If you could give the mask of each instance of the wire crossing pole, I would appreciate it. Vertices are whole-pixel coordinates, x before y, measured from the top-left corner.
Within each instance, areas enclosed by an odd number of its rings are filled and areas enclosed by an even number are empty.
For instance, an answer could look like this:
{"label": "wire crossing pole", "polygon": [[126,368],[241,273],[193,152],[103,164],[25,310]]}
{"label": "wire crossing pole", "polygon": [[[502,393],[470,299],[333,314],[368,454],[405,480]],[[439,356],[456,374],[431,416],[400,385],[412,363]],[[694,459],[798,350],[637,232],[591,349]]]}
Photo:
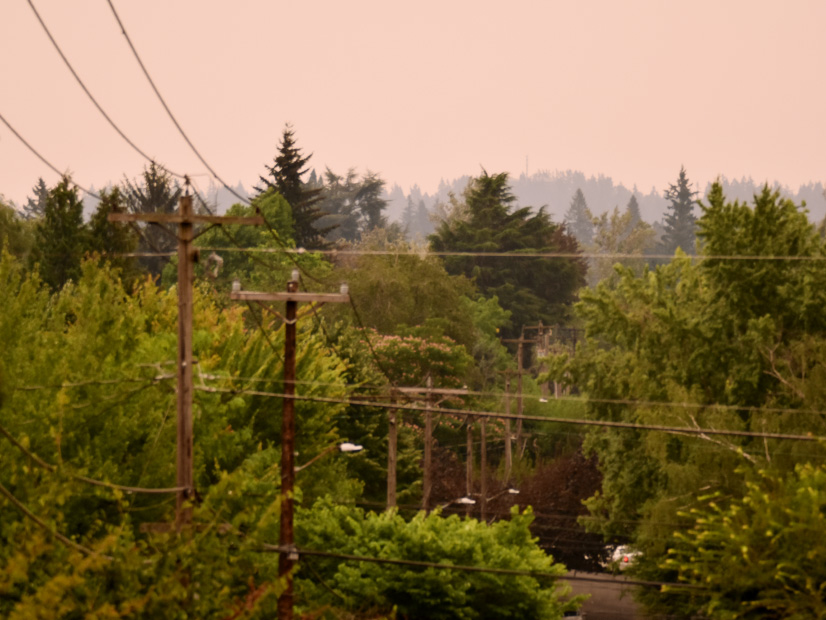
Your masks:
{"label": "wire crossing pole", "polygon": [[318,294],[298,292],[298,270],[294,270],[291,279],[287,284],[286,293],[264,293],[244,291],[233,291],[230,297],[234,300],[265,302],[286,301],[285,324],[284,389],[282,424],[281,471],[281,509],[279,539],[279,578],[284,584],[284,589],[279,597],[277,607],[277,616],[279,620],[293,620],[294,599],[293,594],[293,569],[299,557],[294,542],[295,422],[296,339],[297,306],[301,302],[332,303],[349,303],[350,299],[343,285],[341,294]]}
{"label": "wire crossing pole", "polygon": [[186,195],[180,198],[178,214],[150,213],[143,214],[121,213],[111,213],[107,219],[112,222],[142,222],[160,225],[165,223],[178,224],[178,281],[177,285],[178,301],[178,348],[177,381],[177,486],[183,490],[178,491],[176,501],[176,526],[180,527],[189,523],[192,515],[191,509],[186,507],[186,502],[194,496],[192,396],[193,392],[193,356],[192,352],[194,263],[198,260],[198,250],[191,245],[195,238],[194,224],[203,223],[216,225],[233,224],[264,225],[264,217],[228,217],[194,214],[192,207],[192,196]]}

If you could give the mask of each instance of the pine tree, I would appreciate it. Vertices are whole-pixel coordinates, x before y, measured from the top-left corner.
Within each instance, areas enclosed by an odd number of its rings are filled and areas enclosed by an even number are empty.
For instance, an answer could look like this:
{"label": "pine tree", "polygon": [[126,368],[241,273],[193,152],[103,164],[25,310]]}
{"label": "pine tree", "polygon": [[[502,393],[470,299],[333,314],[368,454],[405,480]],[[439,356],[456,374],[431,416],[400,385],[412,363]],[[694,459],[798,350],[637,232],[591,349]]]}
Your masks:
{"label": "pine tree", "polygon": [[695,254],[695,246],[696,216],[694,216],[693,209],[698,192],[691,190],[685,169],[681,167],[677,184],[671,184],[664,193],[665,197],[671,204],[667,207],[668,211],[664,217],[664,226],[665,232],[661,241],[662,253],[673,254],[679,246],[685,254]]}
{"label": "pine tree", "polygon": [[54,291],[58,291],[70,280],[77,281],[81,273],[81,264],[84,254],[89,250],[89,233],[83,221],[83,205],[68,177],[64,177],[46,196],[43,215],[36,225],[36,244],[31,256],[37,267],[42,280]]}
{"label": "pine tree", "polygon": [[630,228],[633,229],[642,219],[638,202],[635,195],[632,194],[627,204],[626,208],[626,212],[629,216],[630,223]]}
{"label": "pine tree", "polygon": [[49,191],[42,177],[41,177],[33,188],[34,197],[28,197],[26,205],[23,206],[23,215],[24,219],[36,219],[43,216],[45,209],[45,204]]}
{"label": "pine tree", "polygon": [[108,214],[123,211],[125,206],[123,196],[118,188],[114,187],[111,191],[101,191],[101,199],[89,223],[89,231],[90,235],[89,248],[93,251],[98,252],[109,262],[121,270],[121,277],[124,282],[130,282],[139,276],[141,271],[134,257],[122,256],[136,251],[139,241],[139,237],[136,231],[126,223],[108,221]]}
{"label": "pine tree", "polygon": [[569,209],[565,215],[564,220],[568,232],[576,238],[580,245],[587,246],[593,242],[594,228],[594,218],[589,209],[582,190],[578,188],[574,195]]}
{"label": "pine tree", "polygon": [[421,236],[425,237],[433,233],[435,229],[426,205],[423,199],[419,199],[416,215],[416,230]]}
{"label": "pine tree", "polygon": [[481,255],[449,256],[444,259],[445,269],[452,275],[464,275],[473,280],[482,294],[489,298],[496,296],[503,308],[511,313],[511,323],[501,334],[509,338],[520,335],[522,326],[534,324],[540,319],[546,324],[554,324],[566,320],[577,291],[584,283],[585,263],[579,259],[487,256],[488,253],[578,252],[577,242],[563,226],[554,224],[543,208],[534,211],[531,207],[512,208],[515,198],[509,187],[507,172],[489,176],[484,170],[482,175],[469,183],[464,195],[464,208],[454,210],[455,216],[442,221],[429,239],[433,250],[439,252],[481,253]]}
{"label": "pine tree", "polygon": [[[177,212],[179,199],[182,193],[181,185],[165,171],[153,162],[144,169],[142,183],[125,180],[123,190],[126,205],[129,212],[138,214],[153,213],[173,214]],[[141,238],[138,251],[148,253],[174,253],[178,245],[175,236],[155,225],[143,225],[139,227]],[[162,256],[148,256],[140,259],[140,263],[154,276],[160,276],[169,258]]]}
{"label": "pine tree", "polygon": [[401,224],[404,231],[405,237],[409,240],[415,237],[417,232],[415,222],[415,207],[412,195],[409,195],[407,199],[407,204],[402,214],[402,219]]}
{"label": "pine tree", "polygon": [[260,194],[268,188],[273,188],[285,198],[292,208],[295,242],[298,247],[317,249],[327,246],[323,236],[332,228],[322,229],[317,228],[317,221],[325,215],[317,206],[322,199],[323,189],[311,183],[306,183],[301,179],[308,171],[307,164],[312,155],[302,156],[301,149],[296,146],[293,128],[288,124],[284,128],[277,155],[272,166],[265,166],[271,178],[259,177],[266,187],[258,188]]}

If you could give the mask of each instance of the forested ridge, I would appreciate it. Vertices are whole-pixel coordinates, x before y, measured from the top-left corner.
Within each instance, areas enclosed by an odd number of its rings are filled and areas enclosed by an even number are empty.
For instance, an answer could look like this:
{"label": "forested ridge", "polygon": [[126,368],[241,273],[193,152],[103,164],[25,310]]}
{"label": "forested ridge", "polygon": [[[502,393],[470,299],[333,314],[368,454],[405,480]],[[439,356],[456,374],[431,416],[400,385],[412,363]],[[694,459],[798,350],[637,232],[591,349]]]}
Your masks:
{"label": "forested ridge", "polygon": [[[612,550],[626,544],[637,553],[625,575],[641,583],[638,599],[649,611],[669,617],[750,618],[825,617],[826,473],[823,468],[826,269],[823,227],[812,224],[805,208],[766,185],[747,202],[729,199],[718,182],[701,197],[682,168],[663,194],[667,214],[659,224],[645,221],[635,194],[612,211],[595,217],[582,190],[572,191],[564,217],[517,202],[509,175],[483,170],[430,214],[428,236],[411,234],[411,225],[425,215],[413,200],[402,224],[389,222],[384,180],[376,172],[315,172],[288,125],[253,197],[228,209],[228,218],[262,218],[263,225],[208,223],[217,206],[156,163],[102,193],[89,220],[71,177],[51,187],[39,180],[24,208],[0,204],[0,432],[4,456],[0,463],[0,616],[11,618],[273,618],[287,582],[279,573],[282,427],[288,326],[297,332],[295,405],[295,614],[310,618],[560,618],[583,603],[566,588],[566,570],[616,573]],[[176,475],[179,279],[176,214],[183,196],[196,213],[193,313],[193,483],[181,507]],[[283,292],[288,281],[304,293],[346,293],[347,303],[302,303],[293,324],[282,301],[264,305],[232,299],[231,290]],[[164,228],[139,218],[168,215]]]}

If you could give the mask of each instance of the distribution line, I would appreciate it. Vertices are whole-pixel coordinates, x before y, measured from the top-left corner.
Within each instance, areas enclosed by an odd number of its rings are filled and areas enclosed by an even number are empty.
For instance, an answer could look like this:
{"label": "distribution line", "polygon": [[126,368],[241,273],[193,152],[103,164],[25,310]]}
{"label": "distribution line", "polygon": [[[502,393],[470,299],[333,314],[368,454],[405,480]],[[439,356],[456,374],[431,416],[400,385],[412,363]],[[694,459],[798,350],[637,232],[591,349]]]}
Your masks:
{"label": "distribution line", "polygon": [[128,44],[140,67],[167,114],[179,132],[190,148],[200,161],[209,171],[215,179],[219,181],[223,187],[244,203],[250,204],[249,200],[239,194],[228,185],[207,162],[189,138],[173,114],[156,86],[132,42],[111,0],[107,0],[113,14]]}
{"label": "distribution line", "polygon": [[[563,574],[557,574],[539,571],[472,566],[432,562],[372,557],[301,548],[285,548],[277,545],[263,544],[261,551],[281,553],[296,553],[300,555],[326,557],[352,561],[438,569],[443,570],[463,572],[473,572],[531,577],[539,579],[585,581],[603,583],[617,583],[615,579],[571,573]],[[633,585],[649,587],[677,587],[695,590],[705,590],[699,586],[670,582],[663,582],[623,579],[620,583],[627,585]]]}
{"label": "distribution line", "polygon": [[672,255],[649,255],[618,253],[603,254],[599,253],[547,252],[488,252],[426,251],[365,250],[357,249],[309,250],[302,248],[277,248],[255,247],[250,248],[222,246],[200,246],[200,249],[207,251],[219,251],[293,255],[316,254],[332,256],[409,256],[423,258],[432,256],[445,257],[518,258],[602,259],[625,260],[667,260],[672,261],[685,260],[696,262],[715,260],[746,261],[780,261],[803,262],[826,262],[826,255],[805,256],[799,255],[689,255],[679,257]]}
{"label": "distribution line", "polygon": [[[59,170],[43,156],[26,140],[15,129],[6,119],[1,113],[0,115],[0,119],[6,126],[30,151],[48,167],[59,176],[64,178],[68,177],[67,173],[64,173]],[[97,199],[101,199],[99,195],[94,193],[73,181],[71,181],[72,185],[89,195]]]}
{"label": "distribution line", "polygon": [[[590,403],[625,405],[639,407],[666,407],[701,410],[705,409],[729,411],[745,411],[756,410],[769,413],[790,413],[820,415],[826,415],[826,410],[794,408],[768,407],[763,407],[709,403],[705,404],[682,401],[657,401],[630,399],[616,399],[570,396],[561,396],[546,399],[550,402],[572,402],[586,405]],[[293,383],[315,386],[338,386],[376,390],[392,391],[394,386],[313,381],[297,381]],[[203,378],[210,380],[234,380],[250,382],[259,382],[276,383],[284,381],[279,378],[246,377],[229,375],[201,374]],[[466,390],[462,396],[473,396],[491,398],[501,398],[505,396],[505,392],[497,392]],[[545,398],[540,395],[532,394],[522,394],[523,399],[542,402]],[[415,387],[424,389],[424,386],[410,386]]]}
{"label": "distribution line", "polygon": [[[176,493],[184,488],[156,488],[134,487],[111,483],[72,473],[67,473],[71,478],[95,486],[103,487],[123,491],[129,493],[152,494],[161,494]],[[29,459],[40,467],[52,473],[57,473],[57,467],[48,463],[24,446],[4,427],[0,424],[0,434],[4,435],[11,443],[28,457]]]}
{"label": "distribution line", "polygon": [[[87,555],[101,555],[97,552],[73,541],[50,527],[33,513],[4,486],[0,483],[0,493],[4,496],[26,517],[31,520],[42,529],[66,546]],[[112,560],[111,556],[102,555],[106,559]]]}
{"label": "distribution line", "polygon": [[[429,408],[431,412],[454,416],[468,416],[542,422],[637,430],[647,430],[682,435],[714,435],[817,442],[826,441],[826,437],[811,435],[800,435],[692,427],[679,427],[618,422],[520,415],[480,410]],[[367,407],[418,412],[426,410],[425,406],[394,404],[387,404],[349,399],[341,399],[316,396],[304,396],[253,390],[237,390],[196,385],[193,389],[207,392],[256,395],[277,398],[294,398],[295,400]]]}
{"label": "distribution line", "polygon": [[117,125],[106,112],[91,93],[79,76],[69,61],[56,41],[37,10],[32,0],[27,0],[36,17],[49,39],[71,73],[84,92],[101,114],[109,123],[122,139],[138,153],[148,161],[154,163],[167,172],[172,175],[181,178],[185,178],[184,175],[175,173],[155,161],[155,159],[149,156],[132,141]]}

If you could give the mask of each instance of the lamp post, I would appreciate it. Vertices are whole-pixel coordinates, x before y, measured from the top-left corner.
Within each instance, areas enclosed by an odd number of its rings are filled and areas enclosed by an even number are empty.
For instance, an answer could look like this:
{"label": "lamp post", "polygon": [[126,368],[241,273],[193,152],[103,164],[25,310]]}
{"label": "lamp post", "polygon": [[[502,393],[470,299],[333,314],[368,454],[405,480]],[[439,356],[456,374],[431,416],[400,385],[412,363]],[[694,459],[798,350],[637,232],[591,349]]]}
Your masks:
{"label": "lamp post", "polygon": [[343,453],[355,453],[363,450],[363,446],[348,442],[344,442],[339,444],[333,445],[326,448],[324,450],[304,464],[295,468],[296,473],[308,467],[328,454],[336,450],[337,450]]}

